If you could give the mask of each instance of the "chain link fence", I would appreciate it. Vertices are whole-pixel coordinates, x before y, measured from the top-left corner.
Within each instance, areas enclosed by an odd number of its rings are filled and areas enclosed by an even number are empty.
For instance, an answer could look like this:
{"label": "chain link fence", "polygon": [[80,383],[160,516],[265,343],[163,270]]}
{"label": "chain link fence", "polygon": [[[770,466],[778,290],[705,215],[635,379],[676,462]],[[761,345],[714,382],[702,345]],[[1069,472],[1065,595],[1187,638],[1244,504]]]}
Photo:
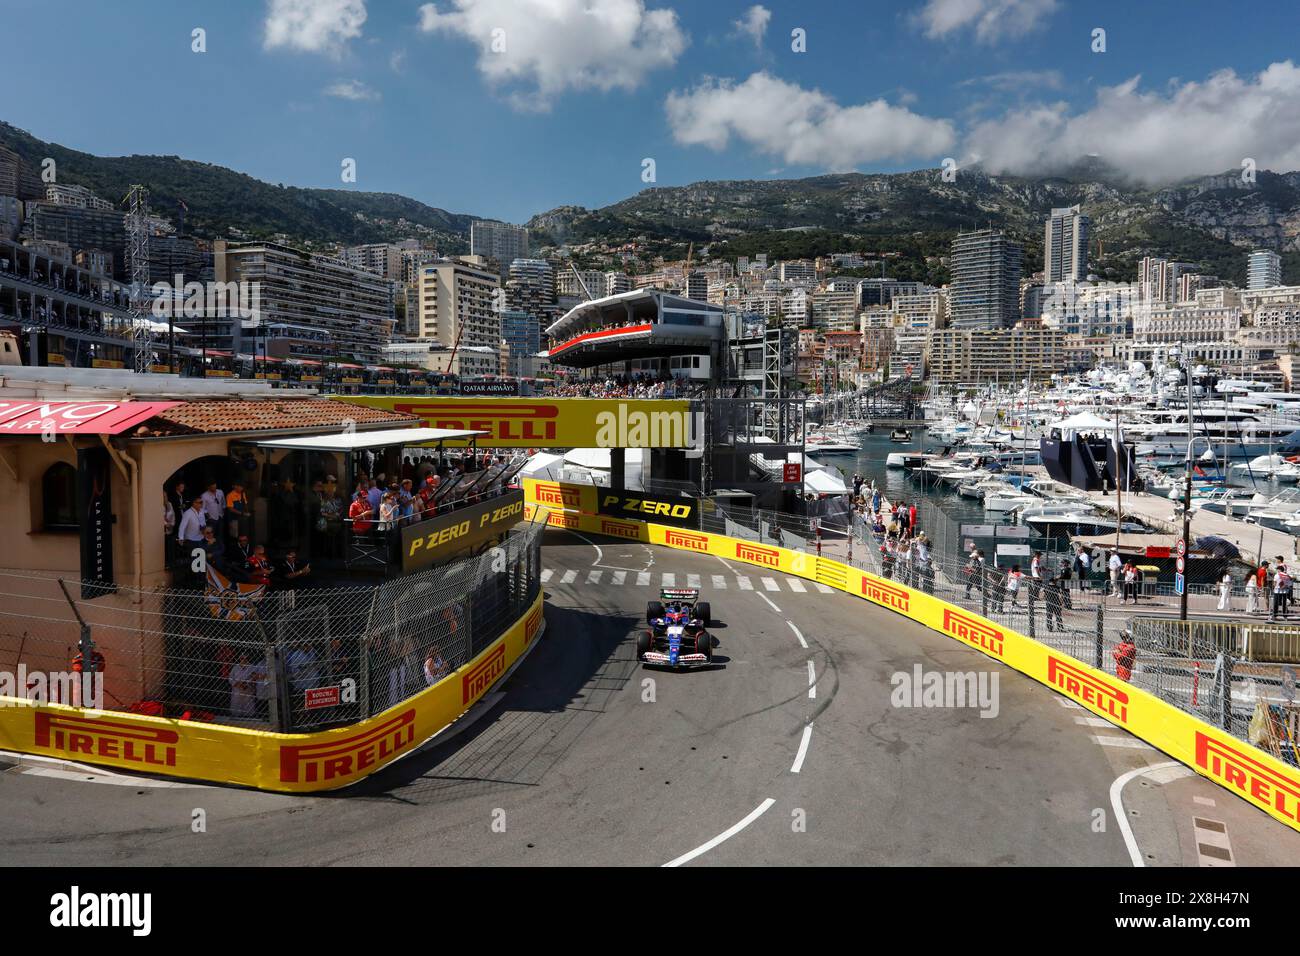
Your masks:
{"label": "chain link fence", "polygon": [[[222,580],[202,590],[164,589],[140,592],[125,588],[96,600],[76,602],[98,652],[103,653],[103,708],[300,733],[355,722],[401,702],[470,661],[524,615],[540,590],[542,526],[515,529],[500,545],[475,556],[373,585],[276,591]],[[20,676],[66,672],[79,646],[79,624],[55,577],[15,571],[0,571],[0,668]]]}
{"label": "chain link fence", "polygon": [[[1022,578],[1009,577],[1009,563],[972,563],[960,525],[929,500],[917,499],[917,521],[904,546],[892,546],[869,514],[856,509],[841,518],[821,518],[738,508],[716,501],[701,509],[700,529],[828,557],[928,592],[1126,681],[1295,765],[1300,767],[1300,709],[1295,702],[1295,669],[1300,667],[1300,627],[1268,620],[1272,606],[1260,598],[1251,614],[1237,613],[1237,620],[1178,621],[1178,597],[1151,579],[1127,589],[1104,565],[1081,576],[1068,554],[1041,554],[1038,577],[1032,577],[1030,560],[1021,563]],[[1214,584],[1188,590],[1211,613],[1220,592]],[[1248,596],[1238,581],[1228,594],[1228,607],[1239,613]]]}

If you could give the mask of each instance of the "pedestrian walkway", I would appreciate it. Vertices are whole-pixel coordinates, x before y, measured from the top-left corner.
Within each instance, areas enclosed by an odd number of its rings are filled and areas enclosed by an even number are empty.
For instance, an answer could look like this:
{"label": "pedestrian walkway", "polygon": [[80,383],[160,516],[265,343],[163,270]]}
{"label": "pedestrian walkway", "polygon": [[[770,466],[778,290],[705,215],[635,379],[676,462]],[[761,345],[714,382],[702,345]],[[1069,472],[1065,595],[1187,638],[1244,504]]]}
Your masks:
{"label": "pedestrian walkway", "polygon": [[835,593],[835,589],[824,584],[787,576],[757,575],[751,576],[737,572],[706,575],[694,574],[683,575],[671,572],[657,573],[591,568],[581,569],[544,568],[540,575],[543,585],[569,585],[619,587],[633,587],[657,591],[661,588],[688,587],[716,592],[728,590],[807,593],[812,590],[825,594]]}

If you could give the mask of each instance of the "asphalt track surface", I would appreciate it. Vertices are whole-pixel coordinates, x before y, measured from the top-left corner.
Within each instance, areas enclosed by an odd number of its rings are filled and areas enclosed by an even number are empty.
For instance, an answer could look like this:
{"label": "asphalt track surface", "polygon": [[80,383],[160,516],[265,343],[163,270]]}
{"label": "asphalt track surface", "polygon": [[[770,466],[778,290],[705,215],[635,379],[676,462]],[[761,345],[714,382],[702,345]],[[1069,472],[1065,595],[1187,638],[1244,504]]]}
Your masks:
{"label": "asphalt track surface", "polygon": [[[1221,821],[1233,863],[1276,864],[1300,861],[1300,836],[1168,760],[1119,731],[1101,728],[1046,689],[946,637],[847,595],[797,589],[782,575],[779,590],[764,590],[758,569],[636,543],[550,531],[542,552],[548,576],[545,637],[504,687],[502,697],[475,724],[344,792],[321,796],[283,796],[222,787],[158,785],[129,776],[0,765],[0,865],[663,865],[1134,865],[1205,865],[1195,819]],[[635,659],[634,639],[665,572],[700,575],[717,624],[714,668],[678,673],[643,668]],[[981,717],[977,708],[910,708],[891,705],[891,674],[923,670],[998,673],[998,716]],[[1102,736],[1125,738],[1130,745],[1100,744]],[[1117,808],[1134,835],[1126,842]],[[708,587],[718,573],[730,587]],[[198,810],[206,832],[193,831]],[[648,571],[653,585],[635,584]]]}

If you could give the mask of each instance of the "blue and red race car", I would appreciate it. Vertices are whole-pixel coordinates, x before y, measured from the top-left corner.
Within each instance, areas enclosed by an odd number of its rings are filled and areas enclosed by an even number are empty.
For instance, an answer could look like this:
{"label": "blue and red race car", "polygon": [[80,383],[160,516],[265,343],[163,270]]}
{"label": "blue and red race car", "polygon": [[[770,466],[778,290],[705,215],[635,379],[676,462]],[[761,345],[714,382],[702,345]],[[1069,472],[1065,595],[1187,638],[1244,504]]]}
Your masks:
{"label": "blue and red race car", "polygon": [[639,634],[637,640],[638,659],[644,663],[679,668],[705,666],[712,662],[713,639],[707,630],[711,611],[709,603],[698,601],[699,590],[692,588],[663,588],[660,593],[660,600],[647,603],[648,630]]}

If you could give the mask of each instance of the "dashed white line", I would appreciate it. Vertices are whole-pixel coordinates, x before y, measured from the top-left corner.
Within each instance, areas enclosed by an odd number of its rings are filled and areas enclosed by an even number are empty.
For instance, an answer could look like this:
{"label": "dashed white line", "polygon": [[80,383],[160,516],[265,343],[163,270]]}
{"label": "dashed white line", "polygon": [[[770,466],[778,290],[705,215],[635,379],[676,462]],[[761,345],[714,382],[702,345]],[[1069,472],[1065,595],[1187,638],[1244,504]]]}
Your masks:
{"label": "dashed white line", "polygon": [[1068,709],[1083,709],[1079,704],[1062,697],[1054,697],[1054,699],[1058,705]]}
{"label": "dashed white line", "polygon": [[753,811],[732,827],[693,850],[663,865],[665,867],[677,867],[698,857],[740,832],[764,814],[776,801],[772,798],[767,798]]}
{"label": "dashed white line", "polygon": [[553,574],[553,569],[547,568],[541,572],[540,579],[543,584],[548,583]]}
{"label": "dashed white line", "polygon": [[795,626],[793,622],[787,621],[788,626],[792,629],[800,644],[806,650],[809,646],[799,629]]}
{"label": "dashed white line", "polygon": [[791,768],[791,773],[798,773],[800,772],[808,750],[812,733],[813,725],[811,723],[805,726],[801,740],[794,763]]}
{"label": "dashed white line", "polygon": [[612,584],[622,586],[625,582],[627,572],[621,570],[612,572]]}
{"label": "dashed white line", "polygon": [[701,578],[699,574],[687,574],[687,587],[694,588],[701,588]]}
{"label": "dashed white line", "polygon": [[1214,799],[1198,796],[1194,796],[1193,801],[1198,804],[1211,807],[1215,807],[1217,805]]}
{"label": "dashed white line", "polygon": [[725,590],[727,586],[725,575],[715,574],[711,576],[711,585],[714,590]]}
{"label": "dashed white line", "polygon": [[827,585],[818,582],[814,582],[816,588],[823,594],[831,594],[835,593],[835,589]]}
{"label": "dashed white line", "polygon": [[647,572],[637,572],[636,586],[642,587],[649,586],[651,575]]}
{"label": "dashed white line", "polygon": [[748,577],[742,576],[737,576],[737,582],[740,590],[752,591],[753,587],[752,583]]}
{"label": "dashed white line", "polygon": [[569,570],[565,571],[559,582],[561,584],[571,584],[576,578],[577,574],[576,570]]}
{"label": "dashed white line", "polygon": [[676,578],[675,573],[662,573],[662,586],[666,588],[676,586]]}
{"label": "dashed white line", "polygon": [[598,570],[593,570],[588,572],[587,579],[587,584],[599,584],[602,575],[602,571]]}
{"label": "dashed white line", "polygon": [[810,659],[807,663],[809,683],[808,697],[811,699],[816,699],[816,675],[814,662]]}
{"label": "dashed white line", "polygon": [[783,613],[779,607],[769,598],[761,592],[757,592],[760,597],[765,600],[774,611],[778,613]]}
{"label": "dashed white line", "polygon": [[775,578],[769,577],[763,577],[761,580],[767,591],[779,591],[780,587]]}
{"label": "dashed white line", "polygon": [[802,580],[795,578],[786,578],[788,585],[792,591],[799,593],[806,593],[806,589]]}

